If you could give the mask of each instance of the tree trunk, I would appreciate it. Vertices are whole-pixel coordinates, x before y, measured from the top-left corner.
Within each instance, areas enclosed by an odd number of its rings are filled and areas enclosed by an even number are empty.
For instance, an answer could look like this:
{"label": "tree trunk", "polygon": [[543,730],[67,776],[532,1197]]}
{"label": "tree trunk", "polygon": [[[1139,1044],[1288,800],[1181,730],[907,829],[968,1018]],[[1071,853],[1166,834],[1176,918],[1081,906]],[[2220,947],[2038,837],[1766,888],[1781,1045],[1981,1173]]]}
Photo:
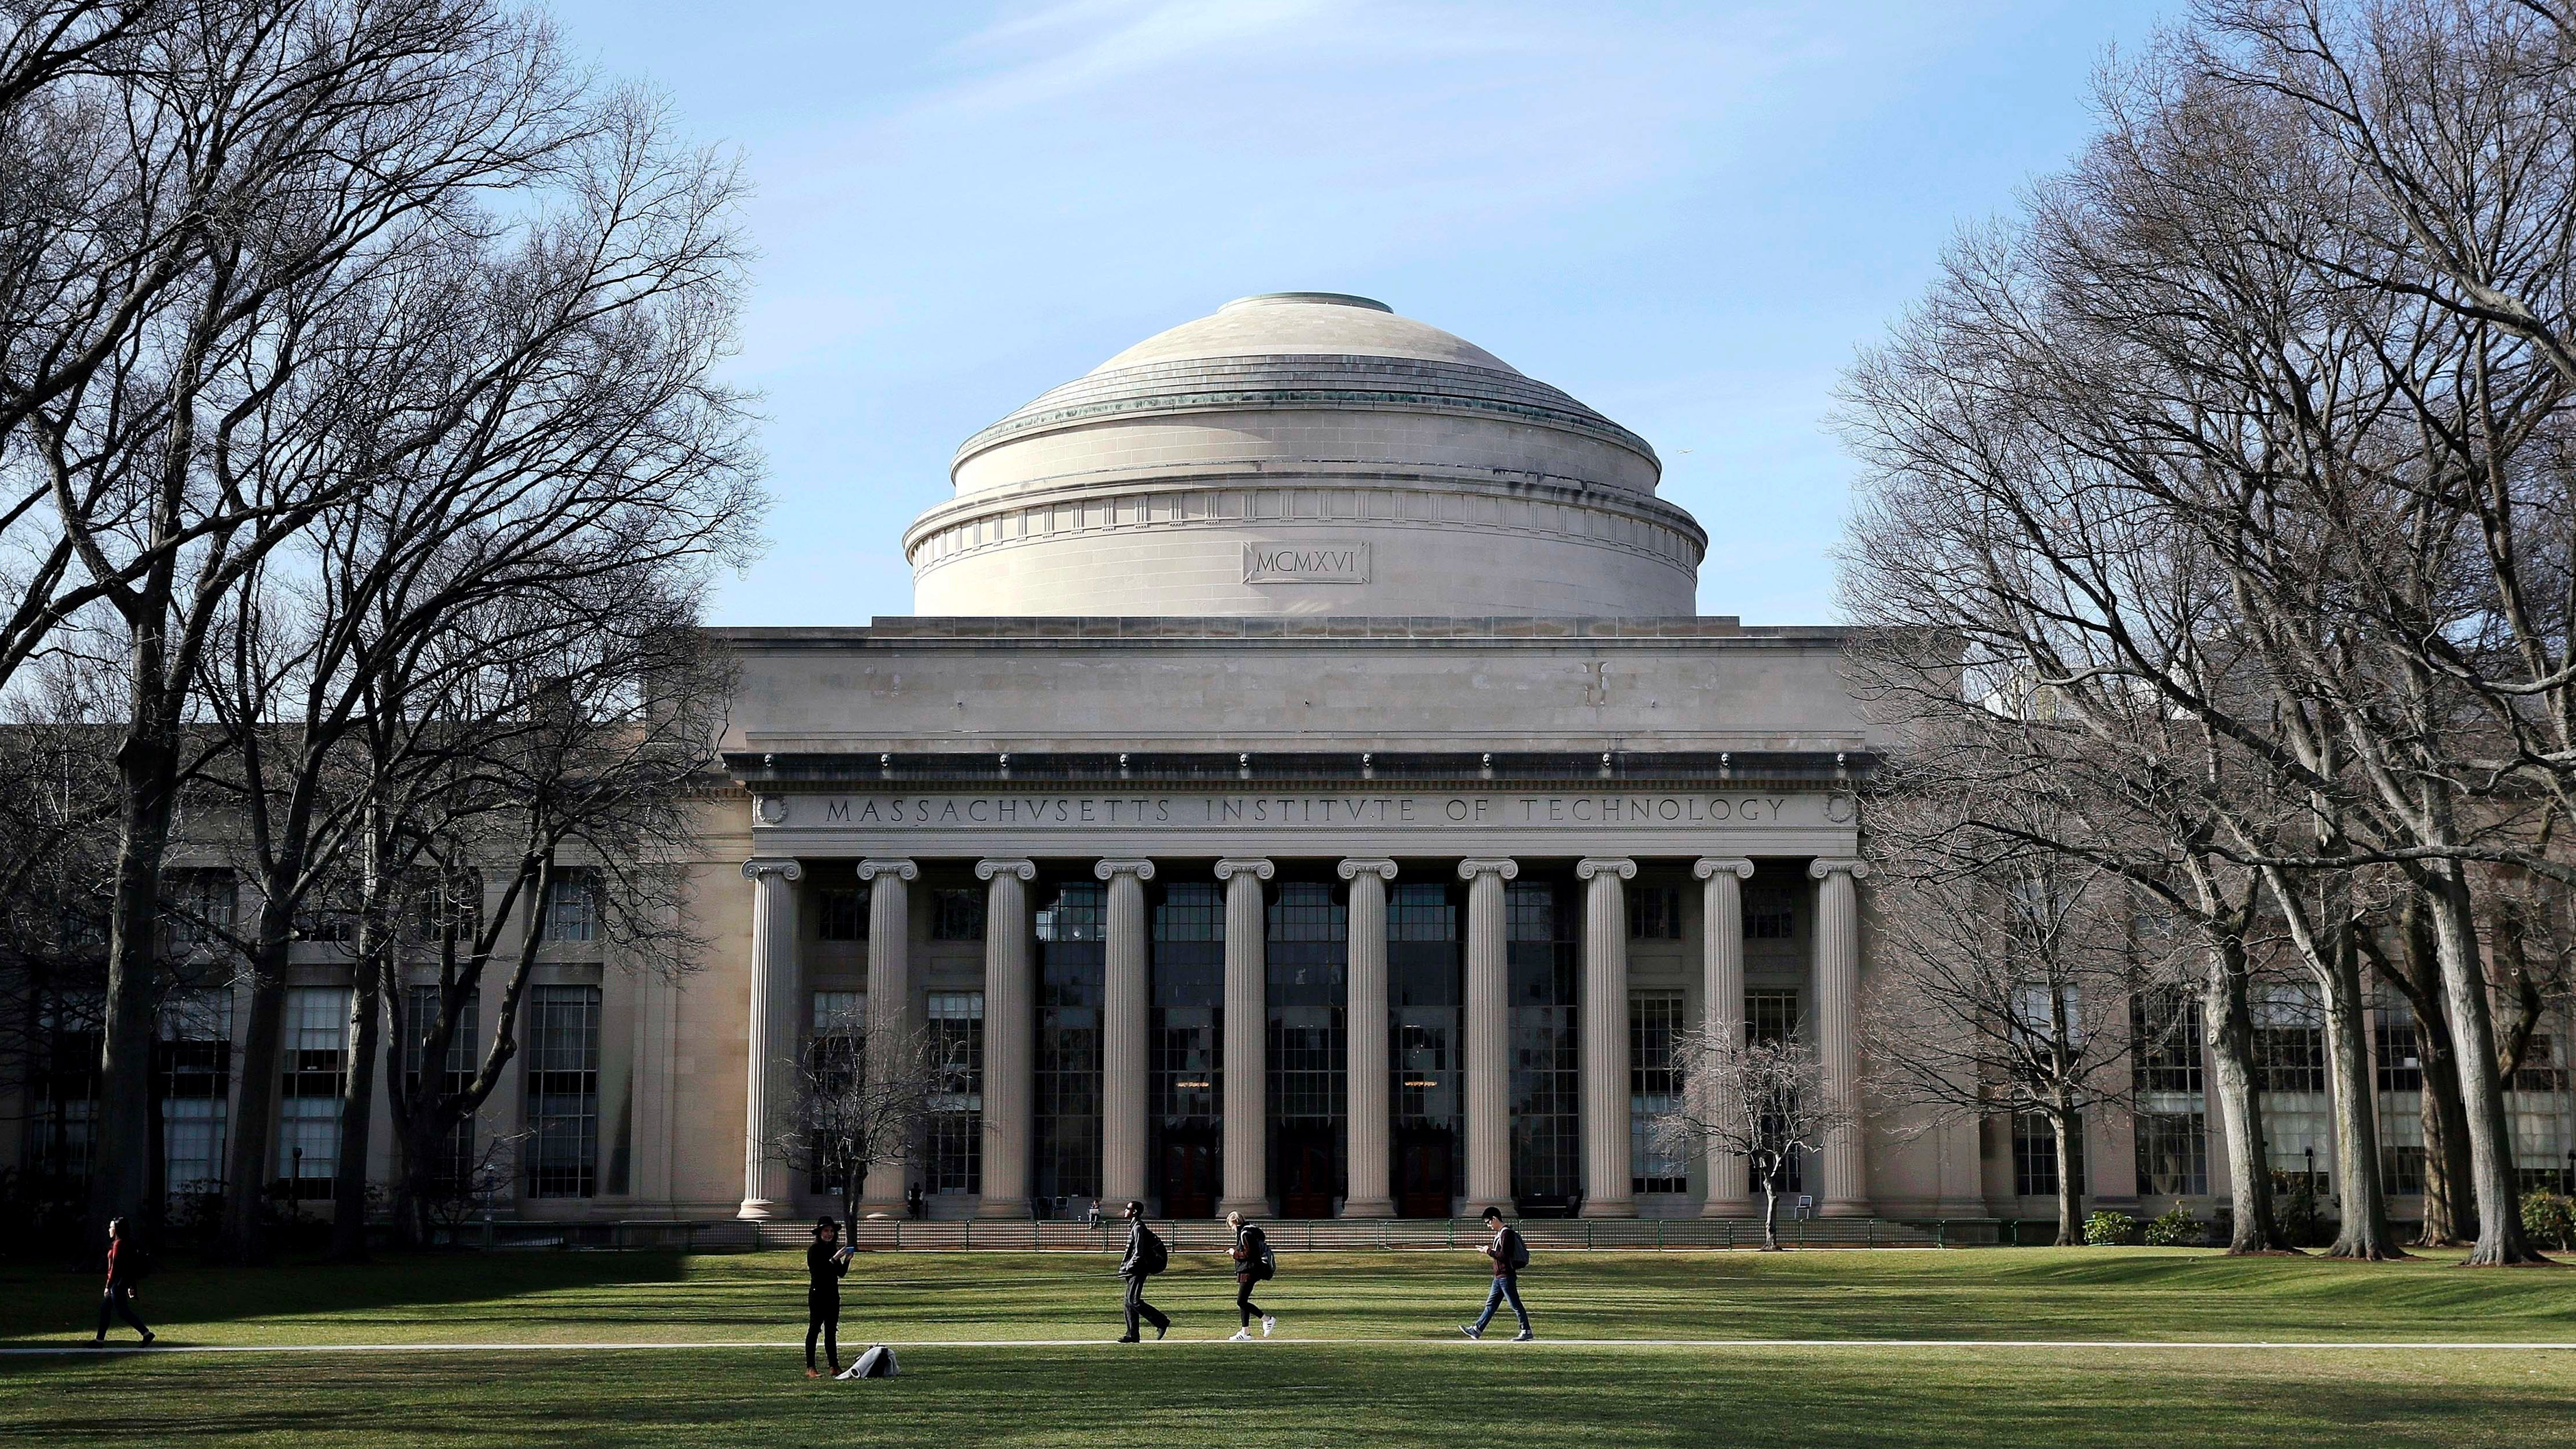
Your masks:
{"label": "tree trunk", "polygon": [[350,1021],[350,1051],[341,1104],[339,1144],[333,1185],[334,1215],[329,1256],[333,1261],[355,1262],[367,1259],[367,1181],[376,1077],[380,1054],[380,964],[373,952],[362,954],[354,972]]}
{"label": "tree trunk", "polygon": [[2287,1247],[2275,1220],[2254,1080],[2251,1015],[2241,946],[2231,941],[2210,947],[2201,988],[2205,1029],[2224,1123],[2224,1147],[2230,1175],[2232,1215],[2229,1252],[2236,1254],[2275,1251]]}
{"label": "tree trunk", "polygon": [[2499,1078],[2485,974],[2481,965],[2468,886],[2460,867],[2455,862],[2435,862],[2427,868],[2433,884],[2427,893],[2443,987],[2444,1006],[2456,1051],[2473,1191],[2479,1219],[2476,1241],[2466,1262],[2473,1267],[2547,1261],[2531,1248],[2522,1232],[2509,1121]]}
{"label": "tree trunk", "polygon": [[2390,1226],[2379,1168],[2374,1083],[2371,1077],[2357,947],[2348,926],[2337,931],[2320,977],[2325,1015],[2335,1135],[2335,1178],[2341,1208],[2338,1233],[2327,1256],[2380,1262],[2405,1257]]}
{"label": "tree trunk", "polygon": [[120,829],[114,875],[109,972],[104,1005],[97,1117],[93,1129],[91,1242],[103,1242],[106,1220],[131,1216],[149,1229],[161,1216],[150,1192],[152,1056],[159,985],[159,896],[171,817],[177,753],[161,726],[160,671],[164,663],[157,633],[141,630],[132,651],[131,723],[117,754]]}
{"label": "tree trunk", "polygon": [[1764,1212],[1764,1251],[1779,1251],[1776,1230],[1776,1220],[1778,1197],[1778,1189],[1775,1177],[1765,1173],[1764,1180],[1765,1205]]}
{"label": "tree trunk", "polygon": [[274,1145],[274,1124],[280,1085],[286,979],[291,936],[291,913],[283,901],[267,900],[262,906],[257,947],[250,962],[251,986],[243,1044],[235,1071],[239,1082],[237,1104],[228,1125],[227,1161],[217,1253],[226,1261],[248,1265],[265,1256],[260,1221]]}
{"label": "tree trunk", "polygon": [[2051,1115],[2057,1166],[2058,1231],[2055,1246],[2066,1247],[2083,1245],[2084,1128],[2080,1109],[2060,1103],[2060,1111]]}

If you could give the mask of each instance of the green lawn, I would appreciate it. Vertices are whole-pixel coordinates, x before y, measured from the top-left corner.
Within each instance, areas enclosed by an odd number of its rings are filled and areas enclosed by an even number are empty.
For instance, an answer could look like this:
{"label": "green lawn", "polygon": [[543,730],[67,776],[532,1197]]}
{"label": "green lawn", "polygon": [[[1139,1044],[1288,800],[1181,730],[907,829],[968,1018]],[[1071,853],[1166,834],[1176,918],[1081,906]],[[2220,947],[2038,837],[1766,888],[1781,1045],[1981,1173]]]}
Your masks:
{"label": "green lawn", "polygon": [[[1263,1291],[1287,1341],[1231,1346],[1230,1286],[1217,1259],[1181,1257],[1154,1294],[1178,1319],[1172,1342],[1129,1347],[1094,1342],[1118,1331],[1112,1262],[1101,1255],[862,1255],[845,1287],[845,1342],[1051,1341],[999,1347],[917,1347],[895,1383],[809,1383],[792,1348],[0,1357],[0,1440],[35,1433],[57,1443],[315,1444],[348,1441],[355,1426],[378,1444],[1638,1445],[1801,1444],[2576,1444],[2576,1275],[2560,1270],[2470,1271],[2435,1262],[2373,1266],[2139,1250],[1546,1255],[1525,1280],[1542,1343],[1466,1345],[1453,1327],[1482,1301],[1478,1260],[1460,1253],[1284,1254],[1282,1279]],[[172,1345],[627,1343],[782,1344],[801,1336],[801,1259],[790,1255],[543,1254],[397,1260],[359,1269],[167,1270],[147,1285],[142,1307]],[[2564,1341],[2571,1351],[1725,1346],[1761,1338]],[[0,1346],[85,1339],[96,1298],[86,1278],[0,1270]],[[1571,1346],[1567,1339],[1704,1339],[1683,1347]]]}

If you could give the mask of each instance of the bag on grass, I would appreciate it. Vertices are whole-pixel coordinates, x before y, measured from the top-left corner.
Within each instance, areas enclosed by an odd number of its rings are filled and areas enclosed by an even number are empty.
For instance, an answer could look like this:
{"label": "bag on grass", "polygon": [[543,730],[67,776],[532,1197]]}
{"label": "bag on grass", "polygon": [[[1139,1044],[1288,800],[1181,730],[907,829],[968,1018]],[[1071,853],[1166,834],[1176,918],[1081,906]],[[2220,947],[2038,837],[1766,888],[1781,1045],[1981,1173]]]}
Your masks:
{"label": "bag on grass", "polygon": [[889,1346],[877,1345],[867,1349],[845,1370],[838,1377],[842,1379],[890,1378],[898,1375],[899,1369],[894,1351]]}

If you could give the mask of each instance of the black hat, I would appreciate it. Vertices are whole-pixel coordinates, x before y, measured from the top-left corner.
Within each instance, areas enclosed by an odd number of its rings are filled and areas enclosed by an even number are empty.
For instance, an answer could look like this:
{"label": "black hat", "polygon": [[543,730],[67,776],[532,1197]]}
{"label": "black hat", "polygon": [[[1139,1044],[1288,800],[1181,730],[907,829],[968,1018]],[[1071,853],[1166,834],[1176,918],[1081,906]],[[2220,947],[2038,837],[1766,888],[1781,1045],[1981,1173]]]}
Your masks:
{"label": "black hat", "polygon": [[820,1216],[814,1230],[818,1235],[826,1229],[837,1231],[838,1224],[833,1216],[828,1214]]}

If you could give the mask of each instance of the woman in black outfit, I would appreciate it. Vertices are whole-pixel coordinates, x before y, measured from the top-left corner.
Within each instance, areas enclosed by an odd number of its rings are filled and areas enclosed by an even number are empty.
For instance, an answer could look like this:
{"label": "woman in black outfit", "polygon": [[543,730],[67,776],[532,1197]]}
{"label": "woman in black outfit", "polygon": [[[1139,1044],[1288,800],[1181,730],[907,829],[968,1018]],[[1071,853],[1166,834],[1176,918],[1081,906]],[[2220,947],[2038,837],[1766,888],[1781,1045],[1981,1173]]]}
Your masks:
{"label": "woman in black outfit", "polygon": [[831,1371],[837,1376],[841,1369],[837,1354],[837,1329],[840,1310],[839,1281],[849,1270],[851,1249],[837,1245],[838,1228],[835,1219],[828,1215],[819,1218],[807,1256],[809,1275],[809,1321],[805,1344],[808,1377],[819,1377],[814,1352],[818,1334],[822,1337]]}
{"label": "woman in black outfit", "polygon": [[1229,1213],[1227,1220],[1237,1238],[1231,1254],[1236,1266],[1237,1297],[1240,1325],[1238,1332],[1230,1341],[1248,1341],[1251,1337],[1250,1326],[1258,1316],[1265,1339],[1275,1330],[1277,1320],[1252,1300],[1252,1291],[1264,1278],[1263,1264],[1266,1256],[1266,1235],[1261,1227],[1247,1223],[1240,1211]]}

